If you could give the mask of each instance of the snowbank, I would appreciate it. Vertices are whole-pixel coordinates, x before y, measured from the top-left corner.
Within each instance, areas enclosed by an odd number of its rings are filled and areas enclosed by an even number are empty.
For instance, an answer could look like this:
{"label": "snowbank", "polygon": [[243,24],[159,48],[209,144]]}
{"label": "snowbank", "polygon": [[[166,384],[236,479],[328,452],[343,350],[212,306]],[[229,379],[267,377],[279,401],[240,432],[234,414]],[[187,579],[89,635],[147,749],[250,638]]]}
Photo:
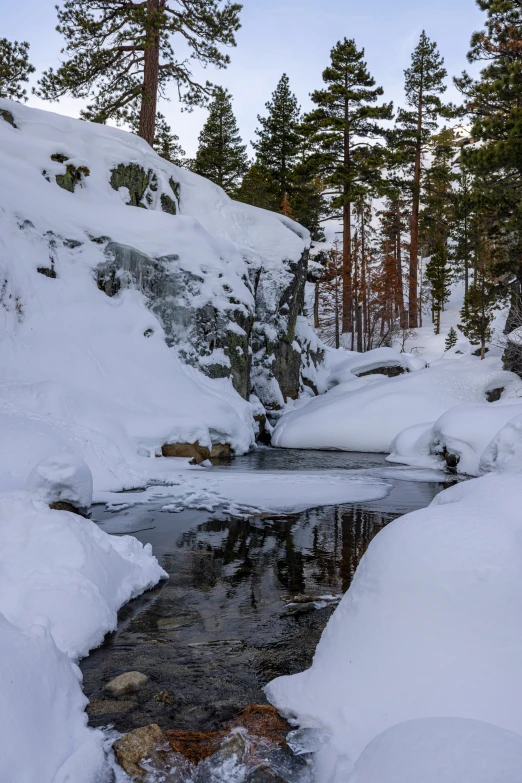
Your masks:
{"label": "snowbank", "polygon": [[[165,574],[152,554],[150,545],[144,546],[131,536],[108,536],[95,523],[71,513],[49,509],[48,499],[56,496],[51,471],[63,488],[64,459],[55,459],[36,470],[31,480],[32,492],[0,495],[0,667],[3,676],[2,697],[0,707],[0,731],[2,750],[0,754],[0,780],[21,783],[68,783],[94,783],[105,764],[101,733],[87,729],[86,701],[81,688],[81,676],[74,662],[101,643],[105,634],[116,627],[118,609],[126,602],[157,583]],[[79,500],[85,502],[90,475],[86,466],[76,464],[75,483]]]}
{"label": "snowbank", "polygon": [[474,476],[493,471],[502,471],[516,472],[522,470],[522,402],[518,404],[462,405],[451,409],[445,413],[433,424],[421,425],[402,431],[392,444],[388,461],[420,467],[435,467],[444,465],[444,455],[448,454],[456,458],[458,473]]}
{"label": "snowbank", "polygon": [[84,512],[88,511],[92,503],[93,487],[93,480],[91,472],[85,462],[70,454],[60,453],[51,456],[38,463],[29,476],[27,483],[27,488],[29,492],[49,505],[53,503],[68,503],[76,509]]}
{"label": "snowbank", "polygon": [[[305,405],[286,414],[279,420],[272,439],[273,445],[285,448],[337,449],[355,451],[389,452],[394,439],[406,428],[434,421],[451,408],[464,403],[482,403],[486,406],[486,391],[503,388],[503,398],[522,392],[522,383],[516,375],[501,370],[498,358],[482,361],[473,357],[463,357],[460,361],[445,362],[433,367],[393,378],[382,379],[379,375],[345,381],[321,396],[313,399]],[[346,362],[359,361],[350,359]]]}
{"label": "snowbank", "polygon": [[105,766],[101,732],[87,729],[85,710],[87,701],[81,690],[81,673],[70,662],[66,655],[58,650],[48,630],[42,624],[35,624],[25,632],[11,625],[0,612],[0,669],[2,673],[2,697],[0,701],[0,780],[6,783],[71,783],[92,783],[100,778]]}
{"label": "snowbank", "polygon": [[522,539],[521,492],[519,476],[491,475],[459,484],[439,495],[429,507],[395,520],[375,537],[361,562],[351,586],[330,621],[317,648],[312,667],[301,674],[276,679],[267,686],[268,699],[280,709],[296,717],[301,726],[323,728],[331,734],[330,744],[317,754],[317,777],[324,783],[344,783],[346,775],[367,745],[378,735],[403,721],[441,716],[479,720],[522,735],[522,676],[520,667],[522,594],[520,588],[520,543]]}
{"label": "snowbank", "polygon": [[387,730],[372,741],[357,762],[354,771],[347,779],[347,783],[522,783],[522,736],[482,722],[451,718],[433,718],[406,722]]}
{"label": "snowbank", "polygon": [[336,351],[328,351],[327,360],[331,370],[329,377],[329,385],[331,386],[353,380],[353,376],[357,377],[366,373],[376,372],[380,370],[396,369],[406,372],[412,372],[426,368],[426,361],[419,357],[404,353],[400,353],[395,349],[387,347],[382,347],[363,353],[351,352],[340,349]]}

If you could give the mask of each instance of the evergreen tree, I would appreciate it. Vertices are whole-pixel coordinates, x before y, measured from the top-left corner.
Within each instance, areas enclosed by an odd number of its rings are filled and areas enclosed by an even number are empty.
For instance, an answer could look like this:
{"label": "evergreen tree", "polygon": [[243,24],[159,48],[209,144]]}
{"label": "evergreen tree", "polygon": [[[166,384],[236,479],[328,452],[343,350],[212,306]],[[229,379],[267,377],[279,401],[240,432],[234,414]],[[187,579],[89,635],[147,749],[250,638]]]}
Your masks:
{"label": "evergreen tree", "polygon": [[[57,29],[66,39],[66,59],[57,70],[49,69],[40,80],[37,95],[54,102],[68,93],[77,98],[87,98],[93,101],[83,115],[88,119],[104,123],[108,118],[126,120],[128,111],[137,106],[140,113],[139,135],[153,145],[158,95],[162,96],[168,83],[174,80],[180,98],[189,108],[205,102],[211,91],[210,83],[202,84],[194,79],[190,66],[191,58],[204,66],[211,64],[221,69],[229,64],[229,56],[221,51],[220,46],[235,46],[235,33],[239,28],[240,4],[224,0],[144,0],[137,2],[126,0],[67,0],[57,9],[59,22]],[[174,43],[180,41],[181,56],[175,54]]]}
{"label": "evergreen tree", "polygon": [[432,163],[425,176],[424,208],[420,215],[420,235],[423,252],[430,257],[426,270],[426,277],[430,287],[433,319],[436,334],[440,334],[441,315],[450,293],[449,287],[451,274],[449,263],[449,251],[448,244],[454,217],[454,195],[453,184],[455,179],[454,164],[456,139],[454,132],[450,129],[445,128],[431,139],[429,149],[433,156]]}
{"label": "evergreen tree", "polygon": [[299,152],[301,139],[298,130],[300,118],[300,109],[295,95],[291,92],[288,76],[284,73],[270,101],[265,104],[268,113],[266,117],[257,116],[261,127],[255,131],[259,140],[252,143],[257,155],[257,160],[261,167],[267,171],[277,188],[277,198],[280,203],[285,193],[290,194],[292,190],[292,174]]}
{"label": "evergreen tree", "polygon": [[255,162],[248,167],[240,185],[234,193],[234,198],[239,201],[268,210],[276,211],[279,208],[274,199],[275,186],[269,174],[261,167],[259,163]]}
{"label": "evergreen tree", "polygon": [[472,144],[466,147],[463,154],[465,165],[473,176],[485,214],[485,227],[495,242],[498,271],[514,273],[522,281],[522,168],[522,99],[522,5],[520,0],[477,0],[478,7],[487,14],[485,30],[473,33],[468,59],[471,63],[485,61],[485,66],[475,81],[466,72],[455,82],[465,97],[465,110],[472,118],[471,135]]}
{"label": "evergreen tree", "polygon": [[[188,161],[185,156],[186,154],[179,142],[179,137],[172,130],[163,114],[157,111],[155,127],[155,137],[152,145],[154,150],[162,157],[170,162],[182,167],[188,167]],[[128,122],[133,133],[139,136],[139,112],[135,110],[129,118]]]}
{"label": "evergreen tree", "polygon": [[29,62],[29,43],[25,42],[11,42],[4,38],[0,38],[0,98],[6,98],[18,101],[27,101],[27,92],[24,85],[28,82],[30,75],[36,70]]}
{"label": "evergreen tree", "polygon": [[182,167],[187,167],[188,165],[185,152],[182,148],[179,142],[179,138],[172,130],[163,114],[157,113],[155,134],[153,146],[154,150],[163,158],[170,162]]}
{"label": "evergreen tree", "polygon": [[353,313],[351,239],[351,205],[367,192],[368,188],[380,179],[381,159],[378,146],[369,142],[384,134],[377,121],[392,118],[392,104],[376,104],[383,92],[382,88],[375,86],[375,81],[368,71],[364,58],[364,50],[358,50],[353,40],[343,39],[331,50],[331,63],[323,73],[324,89],[315,91],[311,97],[318,108],[306,116],[306,125],[319,151],[313,156],[317,170],[328,189],[327,194],[330,198],[329,216],[343,219],[343,332],[351,331]]}
{"label": "evergreen tree", "polygon": [[413,53],[410,67],[405,70],[405,88],[407,109],[401,109],[398,114],[395,132],[395,145],[407,170],[412,203],[409,274],[409,328],[417,327],[419,318],[418,275],[419,236],[419,220],[422,184],[422,159],[431,135],[437,126],[437,121],[444,111],[440,96],[446,89],[444,82],[447,74],[435,43],[430,41],[423,30],[418,44]]}
{"label": "evergreen tree", "polygon": [[486,344],[492,337],[492,326],[495,311],[501,307],[502,299],[497,281],[494,276],[492,259],[493,255],[493,249],[490,241],[483,235],[481,240],[477,263],[473,281],[464,300],[464,304],[460,314],[462,322],[459,326],[460,331],[474,344],[479,343],[481,360],[485,358]]}
{"label": "evergreen tree", "polygon": [[228,91],[220,87],[215,90],[214,97],[209,108],[209,116],[199,137],[199,144],[193,167],[193,171],[211,180],[222,187],[229,195],[233,195],[240,184],[241,179],[248,169],[248,159],[246,151],[246,146],[242,144],[232,106],[232,99]]}
{"label": "evergreen tree", "polygon": [[320,322],[319,333],[322,339],[327,345],[337,348],[341,346],[342,307],[343,253],[337,238],[328,253],[324,269],[323,279],[319,284],[319,306]]}
{"label": "evergreen tree", "polygon": [[457,333],[453,326],[452,326],[449,331],[445,341],[445,351],[447,351],[454,347],[458,343],[458,338]]}
{"label": "evergreen tree", "polygon": [[473,263],[474,236],[476,227],[476,202],[477,198],[474,179],[461,160],[459,170],[455,176],[454,211],[451,237],[453,241],[451,249],[452,265],[457,277],[464,280],[464,293],[467,294],[469,287],[470,270]]}

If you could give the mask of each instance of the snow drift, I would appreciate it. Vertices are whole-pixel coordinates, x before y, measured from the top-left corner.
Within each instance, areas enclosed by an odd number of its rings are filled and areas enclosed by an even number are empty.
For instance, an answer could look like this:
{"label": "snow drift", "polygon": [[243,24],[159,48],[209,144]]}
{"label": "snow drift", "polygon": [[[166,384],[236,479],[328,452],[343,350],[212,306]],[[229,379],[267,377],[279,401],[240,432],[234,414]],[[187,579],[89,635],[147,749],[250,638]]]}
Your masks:
{"label": "snow drift", "polygon": [[279,421],[272,438],[273,445],[284,448],[337,449],[351,451],[389,452],[394,439],[406,428],[432,422],[453,407],[465,403],[483,403],[485,410],[488,406],[486,394],[491,390],[502,389],[503,399],[522,391],[522,382],[515,374],[501,370],[497,359],[481,361],[473,357],[442,363],[422,370],[423,362],[416,365],[410,360],[410,372],[399,377],[385,378],[379,374],[358,378],[351,370],[367,367],[374,369],[380,358],[373,359],[369,351],[365,360],[359,357],[350,357],[331,371],[339,382],[324,395],[312,399],[305,405],[284,415]]}
{"label": "snow drift", "polygon": [[[342,783],[365,747],[381,733],[404,721],[443,716],[482,721],[522,735],[522,679],[519,662],[522,637],[519,620],[522,610],[520,571],[522,531],[520,477],[492,475],[459,484],[439,495],[428,508],[398,518],[376,536],[362,560],[350,588],[331,619],[317,648],[312,667],[303,673],[274,680],[266,687],[270,701],[305,727],[316,727],[330,732],[330,744],[317,754],[317,777],[324,783]],[[375,777],[361,775],[353,779],[360,783],[373,783]],[[361,769],[375,769],[365,761]]]}

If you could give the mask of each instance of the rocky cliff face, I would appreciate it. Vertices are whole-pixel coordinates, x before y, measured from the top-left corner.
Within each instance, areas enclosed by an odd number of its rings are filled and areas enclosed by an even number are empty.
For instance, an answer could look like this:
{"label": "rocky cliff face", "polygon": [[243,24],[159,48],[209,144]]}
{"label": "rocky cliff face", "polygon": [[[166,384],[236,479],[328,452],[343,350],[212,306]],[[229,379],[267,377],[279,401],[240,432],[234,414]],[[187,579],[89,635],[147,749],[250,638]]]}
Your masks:
{"label": "rocky cliff face", "polygon": [[[5,251],[0,270],[5,277],[0,293],[0,315],[10,320],[4,332],[16,342],[5,343],[15,374],[32,382],[55,377],[74,385],[75,377],[64,368],[74,366],[82,384],[109,398],[128,409],[190,416],[194,432],[200,424],[210,432],[213,443],[235,443],[234,449],[245,450],[249,435],[236,436],[249,417],[263,418],[260,401],[268,413],[278,411],[288,399],[296,398],[305,387],[315,388],[315,367],[323,355],[302,313],[308,260],[309,232],[286,217],[232,201],[219,187],[158,157],[144,141],[125,131],[69,119],[0,99],[0,220]],[[173,365],[179,359],[186,368],[185,374],[208,394],[228,400],[243,423],[231,434],[205,406],[180,404],[170,389],[159,390],[157,380],[165,368],[158,340],[171,349]],[[43,336],[57,314],[45,311],[51,301],[82,304],[64,317],[63,329],[51,344]],[[17,373],[16,335],[27,332],[34,338],[34,356],[24,353],[28,373]],[[133,357],[150,367],[140,392],[124,379],[134,377]],[[72,316],[84,343],[79,349],[68,333]],[[136,330],[128,334],[129,307],[136,308]],[[109,329],[105,346],[92,331],[94,320],[98,330]],[[119,355],[110,354],[109,345],[119,345]],[[234,401],[235,391],[244,399]]]}

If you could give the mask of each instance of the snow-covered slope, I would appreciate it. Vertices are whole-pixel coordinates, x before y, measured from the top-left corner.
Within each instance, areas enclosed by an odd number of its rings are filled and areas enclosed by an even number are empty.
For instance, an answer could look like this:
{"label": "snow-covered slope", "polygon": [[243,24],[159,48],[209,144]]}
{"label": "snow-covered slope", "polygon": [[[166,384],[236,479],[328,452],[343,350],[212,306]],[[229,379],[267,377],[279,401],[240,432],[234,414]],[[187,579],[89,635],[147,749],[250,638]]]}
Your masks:
{"label": "snow-covered slope", "polygon": [[[159,158],[143,140],[123,130],[78,121],[0,99],[0,407],[0,488],[21,487],[35,463],[54,452],[72,452],[89,463],[97,489],[120,489],[141,484],[140,460],[157,453],[163,444],[179,442],[226,443],[242,454],[254,443],[256,408],[247,401],[252,390],[268,404],[282,405],[284,394],[299,392],[300,352],[294,335],[306,270],[307,231],[284,217],[231,201],[220,188]],[[295,355],[291,379],[286,368]],[[256,372],[251,373],[252,353]]]}

